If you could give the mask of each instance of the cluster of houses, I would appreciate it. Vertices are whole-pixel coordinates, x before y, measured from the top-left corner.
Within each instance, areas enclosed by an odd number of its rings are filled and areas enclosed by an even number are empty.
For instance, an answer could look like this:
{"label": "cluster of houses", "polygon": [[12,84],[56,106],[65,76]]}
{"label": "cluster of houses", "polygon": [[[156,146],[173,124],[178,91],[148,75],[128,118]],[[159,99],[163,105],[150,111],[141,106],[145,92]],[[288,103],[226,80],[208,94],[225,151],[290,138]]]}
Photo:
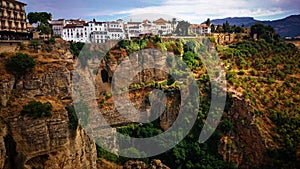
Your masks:
{"label": "cluster of houses", "polygon": [[[109,40],[116,40],[138,38],[144,35],[153,35],[170,36],[174,34],[178,23],[173,23],[162,18],[152,21],[147,20],[141,21],[124,21],[120,19],[115,21],[102,22],[98,22],[95,20],[89,22],[79,19],[72,19],[68,20],[64,19],[53,20],[49,21],[52,26],[54,35],[60,36],[67,41],[83,42],[87,43],[91,42],[96,43],[104,43]],[[25,8],[26,4],[15,0],[0,0],[0,40],[16,40],[29,39],[48,38],[52,35],[42,35],[36,30],[34,25],[27,24]],[[191,24],[189,28],[189,34],[191,35],[195,34],[200,35],[211,33],[210,27],[205,24]]]}
{"label": "cluster of houses", "polygon": [[[88,42],[97,43],[104,43],[110,40],[116,40],[137,38],[143,35],[156,35],[169,36],[176,31],[177,24],[173,24],[169,21],[167,21],[162,18],[154,21],[145,20],[141,22],[134,21],[130,20],[131,21],[125,22],[120,19],[115,21],[103,22],[99,22],[95,21],[87,22],[83,20],[79,19],[75,19],[67,20],[63,19],[53,20],[51,22],[54,34],[61,37],[67,41],[81,42],[90,43]],[[189,29],[189,34],[206,34],[211,32],[210,27],[205,24],[192,24]]]}

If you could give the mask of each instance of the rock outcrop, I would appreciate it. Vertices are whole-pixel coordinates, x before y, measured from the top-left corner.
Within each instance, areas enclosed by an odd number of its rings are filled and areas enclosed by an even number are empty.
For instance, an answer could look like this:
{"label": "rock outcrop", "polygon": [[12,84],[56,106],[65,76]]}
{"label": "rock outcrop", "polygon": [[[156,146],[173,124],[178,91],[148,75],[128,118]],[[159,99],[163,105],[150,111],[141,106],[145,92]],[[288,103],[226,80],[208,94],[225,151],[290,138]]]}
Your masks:
{"label": "rock outcrop", "polygon": [[[9,56],[0,58],[1,65],[0,68],[1,75],[0,80],[1,107],[0,122],[0,168],[9,169],[19,168],[30,169],[37,169],[41,168],[50,169],[93,169],[97,168],[97,156],[95,143],[89,138],[84,130],[80,126],[76,129],[70,129],[68,113],[65,107],[72,103],[71,92],[71,73],[73,69],[73,57],[68,49],[68,42],[58,40],[55,45],[44,46],[43,48],[51,48],[50,52],[41,52],[29,55],[35,58],[37,64],[32,72],[29,73],[19,79],[15,79],[14,76],[5,71],[5,62]],[[51,111],[52,116],[47,118],[34,118],[27,115],[23,116],[20,113],[24,105],[28,104],[32,99],[43,103],[50,102],[53,107]]]}
{"label": "rock outcrop", "polygon": [[267,136],[262,133],[259,127],[260,123],[264,123],[257,118],[253,112],[254,109],[244,100],[241,100],[237,98],[233,98],[233,103],[229,111],[225,116],[230,119],[233,125],[233,129],[227,135],[223,136],[220,141],[219,148],[219,152],[223,157],[225,161],[234,163],[238,168],[246,169],[251,168],[270,168],[273,163],[268,154],[268,145],[267,140],[268,140]]}

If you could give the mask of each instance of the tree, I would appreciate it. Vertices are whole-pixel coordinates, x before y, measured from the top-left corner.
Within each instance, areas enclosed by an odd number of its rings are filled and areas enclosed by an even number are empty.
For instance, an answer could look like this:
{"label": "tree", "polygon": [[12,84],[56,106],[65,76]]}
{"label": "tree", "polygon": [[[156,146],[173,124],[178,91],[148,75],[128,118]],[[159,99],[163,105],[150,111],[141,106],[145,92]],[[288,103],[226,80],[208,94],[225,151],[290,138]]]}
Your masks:
{"label": "tree", "polygon": [[229,23],[227,20],[224,24],[223,22],[223,31],[226,33],[230,33],[231,32],[231,28]]}
{"label": "tree", "polygon": [[215,32],[216,28],[214,24],[212,24],[211,27],[211,32]]}
{"label": "tree", "polygon": [[52,14],[51,13],[43,12],[32,12],[28,13],[27,17],[30,24],[37,23],[45,24],[49,24],[49,22],[52,18]]}
{"label": "tree", "polygon": [[176,29],[175,33],[182,36],[186,36],[188,35],[188,31],[190,24],[189,22],[185,21],[179,21]]}
{"label": "tree", "polygon": [[30,12],[27,16],[28,20],[30,24],[37,23],[38,25],[37,30],[42,34],[52,34],[53,31],[51,26],[49,22],[52,18],[52,14],[51,13],[43,12]]}
{"label": "tree", "polygon": [[268,42],[272,42],[274,40],[279,40],[279,35],[275,34],[275,30],[270,26],[266,26],[262,24],[258,23],[259,24],[255,24],[251,26],[251,30],[250,35],[252,37],[256,34],[258,39],[264,39]]}
{"label": "tree", "polygon": [[175,26],[177,22],[176,18],[172,18],[171,24],[174,31],[175,27]]}
{"label": "tree", "polygon": [[211,21],[209,17],[206,22],[205,22],[207,26],[210,26],[211,25]]}
{"label": "tree", "polygon": [[34,58],[30,57],[26,54],[22,53],[17,53],[17,54],[13,56],[7,61],[5,65],[7,70],[8,71],[12,73],[15,76],[16,80],[16,81],[26,74],[27,73],[33,69],[36,64]]}
{"label": "tree", "polygon": [[38,26],[37,29],[40,33],[41,34],[52,34],[52,30],[51,25],[47,24],[42,24]]}

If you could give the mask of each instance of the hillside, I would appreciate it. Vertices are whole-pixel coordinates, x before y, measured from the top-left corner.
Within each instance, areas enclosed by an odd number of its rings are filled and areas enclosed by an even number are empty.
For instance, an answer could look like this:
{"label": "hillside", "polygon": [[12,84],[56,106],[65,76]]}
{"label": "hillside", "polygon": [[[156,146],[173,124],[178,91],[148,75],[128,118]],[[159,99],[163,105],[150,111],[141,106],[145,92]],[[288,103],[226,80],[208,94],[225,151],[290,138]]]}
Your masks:
{"label": "hillside", "polygon": [[287,36],[291,37],[300,36],[300,28],[299,30],[300,24],[300,15],[293,15],[286,18],[278,20],[272,21],[262,21],[264,24],[272,26],[275,30],[277,32],[282,36],[286,37]]}
{"label": "hillside", "polygon": [[[104,74],[98,74],[96,80],[98,88],[98,102],[100,109],[106,112],[105,116],[114,118],[110,122],[116,126],[116,130],[124,135],[139,138],[155,136],[167,130],[175,122],[179,109],[178,105],[180,83],[172,80],[158,71],[150,69],[136,75],[128,88],[122,88],[122,92],[128,91],[130,100],[137,110],[143,110],[150,107],[146,97],[152,96],[151,90],[158,89],[165,92],[167,100],[167,106],[162,115],[155,121],[151,123],[141,124],[130,123],[130,121],[125,121],[116,110],[114,103],[115,96],[111,97],[111,81],[105,75],[111,76],[115,73],[118,63],[128,56],[135,61],[142,61],[141,56],[137,51],[144,50],[143,55],[148,59],[153,58],[158,65],[164,64],[164,60],[176,53],[176,57],[185,62],[192,71],[199,88],[201,104],[198,110],[198,118],[191,132],[171,150],[157,156],[141,159],[146,162],[159,158],[163,163],[172,168],[262,168],[297,168],[300,159],[299,142],[299,108],[300,95],[299,84],[300,74],[298,62],[300,55],[299,51],[294,45],[274,40],[267,43],[263,38],[256,41],[250,39],[243,41],[237,42],[229,46],[223,46],[217,45],[217,51],[226,69],[226,76],[228,83],[226,106],[222,120],[214,134],[208,141],[202,144],[197,143],[200,131],[199,126],[203,126],[208,113],[212,91],[206,69],[198,55],[202,55],[208,59],[213,56],[208,55],[211,46],[206,46],[206,42],[199,39],[187,40],[161,39],[156,37],[139,40],[121,41],[107,54],[95,72],[108,72]],[[144,152],[136,151],[134,143],[128,143],[125,138],[119,137],[119,151],[130,152],[141,156]],[[123,164],[128,158],[119,158],[98,147],[98,151],[102,152],[99,156],[115,163]],[[156,49],[162,50],[160,59],[147,53],[147,49]],[[156,140],[155,148],[164,147],[166,143]],[[130,80],[129,74],[123,72],[122,76],[125,82]],[[129,113],[128,109],[126,103],[118,107]],[[139,69],[139,64],[134,64],[132,72]],[[183,74],[179,69],[174,74]],[[168,136],[175,139],[177,135]],[[97,61],[91,58],[91,63]],[[121,99],[126,97],[118,95]],[[173,61],[174,67],[177,63]],[[212,61],[208,63],[213,65]]]}
{"label": "hillside", "polygon": [[[158,37],[152,37],[136,40],[123,40],[106,50],[95,44],[84,46],[89,50],[79,54],[84,44],[78,43],[69,43],[59,39],[53,42],[44,42],[36,49],[29,44],[19,50],[36,60],[35,68],[20,78],[5,68],[7,61],[17,53],[1,53],[0,58],[1,85],[0,144],[0,168],[10,169],[17,168],[51,168],[56,169],[79,168],[130,168],[137,167],[145,169],[154,168],[176,169],[183,168],[207,169],[212,168],[239,168],[243,169],[254,168],[278,169],[285,168],[294,169],[299,168],[300,160],[299,114],[300,92],[300,67],[299,63],[300,51],[294,45],[273,39],[268,42],[264,39],[252,40],[242,40],[226,46],[215,44],[207,39],[162,39]],[[100,110],[105,118],[115,130],[127,136],[138,138],[148,138],[168,131],[176,121],[179,113],[182,94],[186,94],[185,87],[189,82],[182,80],[184,77],[195,78],[198,90],[200,106],[196,108],[197,118],[193,119],[188,116],[179,122],[193,125],[187,135],[176,146],[161,154],[152,157],[137,159],[117,156],[100,147],[104,142],[114,139],[105,129],[97,118],[96,110],[87,108],[91,106]],[[226,72],[227,86],[226,104],[220,124],[209,140],[202,144],[198,142],[200,132],[206,121],[209,112],[212,97],[224,90],[224,86],[211,90],[215,83],[211,82],[206,66],[216,68],[215,64],[216,56],[220,56]],[[165,94],[166,109],[155,107],[147,115],[152,116],[162,111],[153,122],[135,123],[121,115],[120,111],[140,117],[139,110],[148,110],[153,105],[160,105],[157,100],[161,94]],[[146,153],[133,148],[136,143],[128,141],[127,137],[118,136],[119,141],[111,147],[117,146],[119,152],[130,153],[138,156]],[[187,73],[180,69],[164,72],[151,68],[138,72],[147,60],[152,60],[157,65],[166,65],[173,67],[186,65],[191,71]],[[147,144],[156,146],[145,148],[149,150],[167,147],[169,142],[182,136],[182,129],[187,126],[181,126],[178,132],[169,133],[166,140],[155,140]],[[119,66],[128,56],[134,63],[129,72],[120,71],[122,82],[119,86],[112,83]],[[36,110],[40,106],[34,107],[26,114],[22,111],[32,100],[52,105],[51,115],[44,113],[44,108]],[[86,124],[105,138],[92,140],[94,135],[86,135],[89,131]],[[118,99],[129,101],[117,107],[114,101]],[[76,105],[85,108],[75,115]],[[215,78],[220,79],[220,72],[212,72]],[[87,97],[86,99],[79,99],[74,92]],[[86,85],[78,85],[75,80],[82,80]],[[189,109],[194,101],[186,99]],[[181,78],[175,81],[168,73]],[[90,90],[94,92],[96,100],[92,100]],[[113,86],[118,89],[116,93],[111,92]],[[155,88],[164,93],[154,93]],[[99,61],[99,55],[105,56]],[[200,58],[207,58],[206,63]],[[129,86],[122,86],[130,81]],[[133,108],[126,108],[131,103]],[[127,91],[129,99],[125,97]],[[134,78],[130,78],[133,72]],[[195,95],[192,91],[189,95]],[[75,67],[78,71],[74,72]]]}
{"label": "hillside", "polygon": [[248,27],[258,22],[268,25],[272,26],[276,31],[278,33],[282,36],[285,37],[289,36],[290,37],[300,36],[300,28],[299,30],[300,24],[300,15],[293,15],[282,19],[271,21],[263,21],[257,20],[251,17],[230,17],[228,18],[211,20],[211,23],[215,25],[221,25],[227,21],[228,21],[230,25],[235,25],[240,26],[245,25],[245,27]]}

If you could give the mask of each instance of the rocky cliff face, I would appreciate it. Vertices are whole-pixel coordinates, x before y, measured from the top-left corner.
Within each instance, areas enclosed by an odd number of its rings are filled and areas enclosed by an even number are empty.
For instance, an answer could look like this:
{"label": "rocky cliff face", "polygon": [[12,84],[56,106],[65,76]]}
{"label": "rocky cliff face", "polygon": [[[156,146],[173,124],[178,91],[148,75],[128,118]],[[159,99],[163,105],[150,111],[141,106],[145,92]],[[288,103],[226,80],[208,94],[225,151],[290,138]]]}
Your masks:
{"label": "rocky cliff face", "polygon": [[[83,130],[79,128],[76,130],[69,130],[69,124],[68,115],[62,103],[52,98],[37,98],[42,102],[48,101],[53,105],[55,105],[52,111],[52,117],[48,118],[34,119],[27,116],[17,116],[13,118],[9,118],[5,127],[7,130],[2,137],[5,147],[4,152],[6,152],[5,158],[4,168],[22,168],[26,169],[41,168],[57,169],[64,168],[66,169],[71,168],[96,168],[96,148],[94,143],[88,138]],[[20,103],[26,103],[26,99],[18,99],[14,106],[18,109],[22,108]]]}
{"label": "rocky cliff face", "polygon": [[[223,157],[225,161],[234,163],[238,168],[248,169],[249,168],[271,168],[273,164],[272,160],[268,154],[268,148],[275,147],[275,146],[272,140],[272,136],[268,133],[271,133],[268,128],[263,128],[269,120],[267,119],[261,119],[261,117],[256,117],[252,110],[254,110],[245,100],[241,100],[237,98],[233,98],[233,102],[232,106],[229,110],[228,114],[224,115],[232,121],[233,125],[233,129],[220,140],[219,148],[219,152]],[[269,127],[271,124],[268,124]]]}
{"label": "rocky cliff face", "polygon": [[[2,107],[1,111],[0,150],[0,168],[11,169],[17,168],[32,169],[44,168],[53,169],[69,169],[73,168],[84,169],[89,169],[96,168],[97,155],[95,143],[88,137],[83,129],[79,127],[75,130],[69,128],[69,122],[68,113],[65,108],[66,105],[72,103],[71,94],[71,72],[73,68],[73,63],[72,56],[66,48],[69,43],[62,41],[58,41],[53,48],[54,50],[50,53],[44,52],[31,54],[37,62],[35,69],[24,77],[16,81],[14,77],[5,71],[4,64],[9,56],[0,58],[1,64],[0,70],[3,75],[0,79],[0,83],[1,103]],[[27,116],[21,116],[20,112],[23,106],[29,103],[32,99],[42,102],[50,102],[53,107],[50,118],[41,118],[37,119]],[[56,51],[55,49],[61,49]]]}

